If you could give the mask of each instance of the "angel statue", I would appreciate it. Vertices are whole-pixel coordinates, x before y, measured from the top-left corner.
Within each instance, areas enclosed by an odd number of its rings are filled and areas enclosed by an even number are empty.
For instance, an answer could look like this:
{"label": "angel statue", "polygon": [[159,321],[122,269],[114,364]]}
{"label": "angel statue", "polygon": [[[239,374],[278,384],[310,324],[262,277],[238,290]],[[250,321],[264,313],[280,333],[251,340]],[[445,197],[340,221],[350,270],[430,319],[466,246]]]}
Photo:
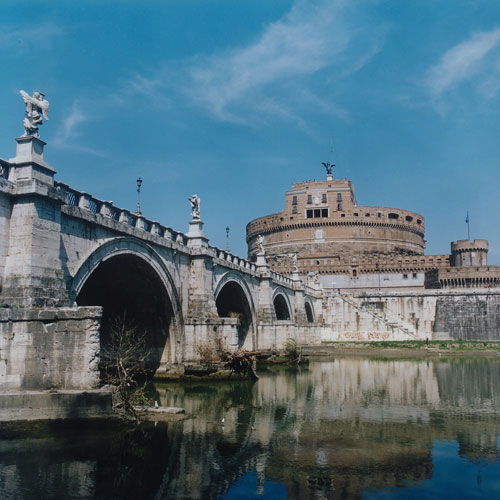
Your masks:
{"label": "angel statue", "polygon": [[263,243],[264,243],[264,236],[260,234],[257,237],[257,242],[259,249],[258,255],[265,255],[265,251]]}
{"label": "angel statue", "polygon": [[32,136],[39,137],[38,130],[38,126],[42,124],[42,115],[45,120],[48,120],[49,102],[44,99],[44,94],[40,92],[34,92],[32,97],[27,94],[24,90],[19,90],[22,98],[26,105],[26,111],[24,121],[23,121],[25,132],[23,136]]}
{"label": "angel statue", "polygon": [[327,174],[328,175],[332,175],[333,167],[337,166],[336,165],[328,162],[322,162],[322,165],[326,168]]}
{"label": "angel statue", "polygon": [[201,201],[199,197],[195,194],[191,196],[193,197],[188,198],[189,201],[191,205],[191,213],[193,220],[200,220],[200,211]]}

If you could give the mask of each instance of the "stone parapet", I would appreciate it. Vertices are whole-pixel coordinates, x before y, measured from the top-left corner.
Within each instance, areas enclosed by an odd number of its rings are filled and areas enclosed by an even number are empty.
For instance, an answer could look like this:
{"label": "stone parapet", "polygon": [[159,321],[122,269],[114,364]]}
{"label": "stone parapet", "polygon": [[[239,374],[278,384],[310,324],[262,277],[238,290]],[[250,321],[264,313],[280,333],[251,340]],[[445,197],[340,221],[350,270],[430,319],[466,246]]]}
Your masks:
{"label": "stone parapet", "polygon": [[461,288],[483,288],[496,287],[500,286],[500,266],[478,266],[476,267],[466,266],[464,267],[452,267],[445,269],[438,269],[427,272],[425,278],[425,287],[438,289]]}

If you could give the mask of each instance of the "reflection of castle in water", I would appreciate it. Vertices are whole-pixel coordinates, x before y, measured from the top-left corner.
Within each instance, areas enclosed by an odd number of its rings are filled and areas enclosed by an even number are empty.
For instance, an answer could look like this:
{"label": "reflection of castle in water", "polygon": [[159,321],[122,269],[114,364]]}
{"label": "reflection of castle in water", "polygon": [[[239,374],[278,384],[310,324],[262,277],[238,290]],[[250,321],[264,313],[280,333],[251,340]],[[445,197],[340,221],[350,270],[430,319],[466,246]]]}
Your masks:
{"label": "reflection of castle in water", "polygon": [[216,498],[249,471],[254,471],[261,479],[282,480],[290,499],[317,498],[320,494],[330,498],[360,498],[368,488],[394,487],[431,478],[433,474],[433,446],[436,440],[450,440],[459,442],[459,455],[467,460],[499,460],[496,439],[500,424],[500,364],[499,360],[401,361],[338,358],[333,362],[311,362],[308,369],[298,371],[282,368],[262,373],[258,383],[237,382],[228,384],[166,385],[157,388],[162,405],[183,406],[193,417],[174,423],[142,426],[127,432],[107,432],[98,438],[82,431],[45,439],[20,440],[0,441],[0,492],[7,498],[25,498],[16,494],[21,484],[36,497],[40,476],[58,492],[59,498],[92,496],[102,498]]}

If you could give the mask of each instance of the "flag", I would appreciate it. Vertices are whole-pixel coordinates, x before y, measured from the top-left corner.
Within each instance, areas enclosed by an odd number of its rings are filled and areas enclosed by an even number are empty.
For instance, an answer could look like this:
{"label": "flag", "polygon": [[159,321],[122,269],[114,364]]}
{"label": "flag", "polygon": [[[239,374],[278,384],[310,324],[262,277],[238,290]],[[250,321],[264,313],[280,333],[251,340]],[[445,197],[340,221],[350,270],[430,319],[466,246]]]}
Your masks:
{"label": "flag", "polygon": [[465,221],[468,225],[469,222],[469,214],[467,211],[467,215]]}

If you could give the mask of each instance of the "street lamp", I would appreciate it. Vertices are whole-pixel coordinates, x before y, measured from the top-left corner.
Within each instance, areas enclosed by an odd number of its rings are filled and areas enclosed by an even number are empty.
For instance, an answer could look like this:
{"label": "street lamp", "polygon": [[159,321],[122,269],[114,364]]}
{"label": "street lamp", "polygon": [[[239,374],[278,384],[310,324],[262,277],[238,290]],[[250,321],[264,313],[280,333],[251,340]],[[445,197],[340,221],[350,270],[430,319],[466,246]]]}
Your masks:
{"label": "street lamp", "polygon": [[142,215],[140,209],[140,193],[142,182],[143,182],[141,178],[139,177],[136,182],[137,182],[137,205],[136,214],[138,215]]}
{"label": "street lamp", "polygon": [[225,231],[226,229],[226,251],[229,252],[229,233],[230,229],[229,226],[226,226]]}

